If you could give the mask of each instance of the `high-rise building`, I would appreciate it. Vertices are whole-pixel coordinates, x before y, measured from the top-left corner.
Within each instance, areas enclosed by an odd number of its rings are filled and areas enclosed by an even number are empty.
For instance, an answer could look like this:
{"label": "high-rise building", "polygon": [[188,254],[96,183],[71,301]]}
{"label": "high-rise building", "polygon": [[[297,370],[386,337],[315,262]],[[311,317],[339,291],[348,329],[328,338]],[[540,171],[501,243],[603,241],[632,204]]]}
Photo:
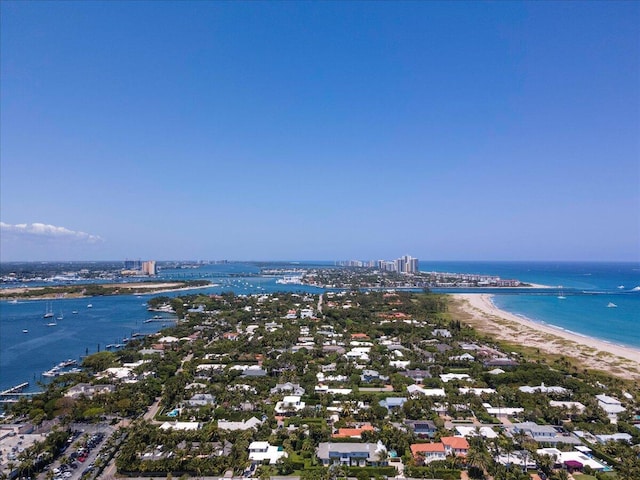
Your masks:
{"label": "high-rise building", "polygon": [[419,270],[419,260],[416,258],[410,258],[407,268],[407,273],[417,273]]}
{"label": "high-rise building", "polygon": [[134,270],[141,270],[142,266],[142,262],[139,260],[132,260],[126,259],[124,262],[124,269],[127,270],[133,271]]}
{"label": "high-rise building", "polygon": [[396,270],[400,273],[418,273],[418,259],[407,255],[404,256],[399,258],[395,260]]}
{"label": "high-rise building", "polygon": [[148,261],[142,262],[142,273],[151,276],[156,275],[156,261],[152,260]]}

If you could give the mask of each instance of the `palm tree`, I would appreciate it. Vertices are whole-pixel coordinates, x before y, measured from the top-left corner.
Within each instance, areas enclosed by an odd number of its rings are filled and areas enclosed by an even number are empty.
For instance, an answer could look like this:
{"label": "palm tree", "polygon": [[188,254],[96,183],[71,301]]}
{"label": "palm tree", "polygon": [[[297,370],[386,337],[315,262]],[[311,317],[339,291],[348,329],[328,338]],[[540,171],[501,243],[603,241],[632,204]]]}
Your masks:
{"label": "palm tree", "polygon": [[569,476],[567,471],[564,469],[560,469],[555,471],[555,472],[551,478],[554,480],[569,480]]}
{"label": "palm tree", "polygon": [[545,475],[550,476],[553,469],[554,464],[554,460],[551,456],[547,455],[539,455],[535,457],[539,468],[540,468]]}
{"label": "palm tree", "polygon": [[491,463],[491,459],[487,450],[476,445],[472,445],[467,453],[466,460],[468,465],[480,469],[483,473],[484,476],[488,476],[487,470]]}

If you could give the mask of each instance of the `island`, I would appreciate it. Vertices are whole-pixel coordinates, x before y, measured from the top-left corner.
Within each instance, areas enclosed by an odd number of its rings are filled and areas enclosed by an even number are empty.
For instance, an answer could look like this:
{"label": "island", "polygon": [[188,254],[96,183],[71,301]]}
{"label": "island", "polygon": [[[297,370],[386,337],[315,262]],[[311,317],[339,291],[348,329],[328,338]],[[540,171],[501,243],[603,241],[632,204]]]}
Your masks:
{"label": "island", "polygon": [[0,289],[0,299],[14,300],[39,299],[76,298],[99,296],[160,293],[202,288],[211,285],[210,281],[204,280],[170,281],[151,280],[142,282],[112,283],[100,283],[65,285],[41,286],[30,286]]}

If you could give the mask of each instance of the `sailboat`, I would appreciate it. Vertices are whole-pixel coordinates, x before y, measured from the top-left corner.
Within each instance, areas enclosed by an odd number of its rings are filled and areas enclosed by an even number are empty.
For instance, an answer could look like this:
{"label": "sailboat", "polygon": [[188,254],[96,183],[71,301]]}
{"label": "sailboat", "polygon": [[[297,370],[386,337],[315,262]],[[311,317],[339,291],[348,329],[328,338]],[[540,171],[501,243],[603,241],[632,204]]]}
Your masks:
{"label": "sailboat", "polygon": [[63,320],[64,318],[63,312],[61,311],[59,315],[56,319],[59,320]]}
{"label": "sailboat", "polygon": [[47,305],[43,318],[50,318],[54,316],[52,309],[50,304],[47,304]]}
{"label": "sailboat", "polygon": [[559,294],[557,298],[561,300],[567,299],[566,298],[566,296],[564,296],[562,288],[562,286],[559,286],[560,290]]}

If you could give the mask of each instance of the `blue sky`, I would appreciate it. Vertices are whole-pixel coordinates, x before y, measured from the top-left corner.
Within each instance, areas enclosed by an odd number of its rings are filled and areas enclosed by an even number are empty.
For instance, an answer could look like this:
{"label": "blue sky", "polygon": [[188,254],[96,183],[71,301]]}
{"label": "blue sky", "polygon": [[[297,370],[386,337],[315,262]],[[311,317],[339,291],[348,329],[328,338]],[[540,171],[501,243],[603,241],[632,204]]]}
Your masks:
{"label": "blue sky", "polygon": [[2,260],[163,259],[297,259],[394,258],[405,253],[432,260],[640,260],[640,2],[449,2],[3,2],[1,7],[0,210]]}

